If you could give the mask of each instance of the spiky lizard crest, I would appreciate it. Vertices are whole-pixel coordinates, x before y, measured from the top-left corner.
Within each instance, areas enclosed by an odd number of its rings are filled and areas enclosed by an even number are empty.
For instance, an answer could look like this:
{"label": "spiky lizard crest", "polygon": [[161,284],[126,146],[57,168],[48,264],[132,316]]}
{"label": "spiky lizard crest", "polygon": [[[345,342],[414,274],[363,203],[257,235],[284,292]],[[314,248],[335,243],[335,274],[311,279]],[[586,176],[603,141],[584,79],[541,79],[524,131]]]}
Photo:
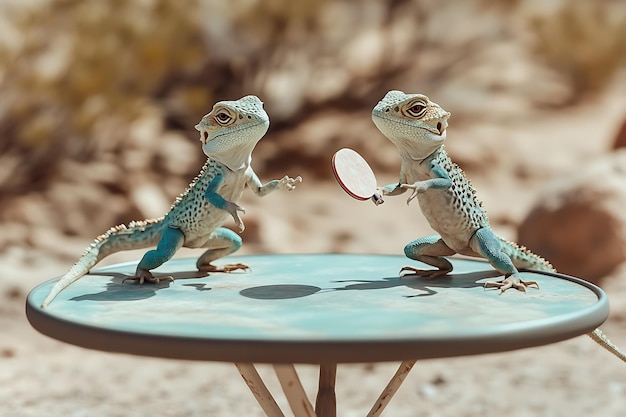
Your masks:
{"label": "spiky lizard crest", "polygon": [[539,270],[549,272],[557,272],[553,265],[548,261],[542,257],[532,252],[531,250],[524,246],[501,238],[503,246],[503,252],[507,254],[518,268],[523,268]]}

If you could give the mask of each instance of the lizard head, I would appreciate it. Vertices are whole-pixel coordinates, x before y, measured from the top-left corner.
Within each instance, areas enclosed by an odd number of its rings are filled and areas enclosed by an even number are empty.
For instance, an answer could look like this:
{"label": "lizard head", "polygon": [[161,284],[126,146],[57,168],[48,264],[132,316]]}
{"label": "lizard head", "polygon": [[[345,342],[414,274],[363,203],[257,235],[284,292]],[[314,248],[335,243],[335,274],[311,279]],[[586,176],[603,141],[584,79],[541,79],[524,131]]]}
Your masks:
{"label": "lizard head", "polygon": [[373,108],[372,117],[374,123],[383,134],[398,147],[400,153],[415,160],[423,160],[442,145],[446,137],[447,121],[451,114],[429,99],[426,95],[418,94],[406,94],[401,91],[388,91],[385,97]]}
{"label": "lizard head", "polygon": [[200,133],[200,139],[204,153],[210,158],[219,161],[233,171],[246,168],[250,165],[252,150],[269,128],[269,118],[263,107],[262,101],[257,96],[249,95],[235,101],[221,101],[216,103],[211,112],[204,116],[195,127]]}

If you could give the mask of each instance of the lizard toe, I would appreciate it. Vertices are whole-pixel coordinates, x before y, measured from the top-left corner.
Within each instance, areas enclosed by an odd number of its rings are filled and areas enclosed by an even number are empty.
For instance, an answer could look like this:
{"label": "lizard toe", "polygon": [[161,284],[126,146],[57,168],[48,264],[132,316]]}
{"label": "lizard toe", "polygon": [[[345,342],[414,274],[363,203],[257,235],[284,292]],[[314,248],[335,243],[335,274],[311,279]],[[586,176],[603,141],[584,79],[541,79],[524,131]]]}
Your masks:
{"label": "lizard toe", "polygon": [[527,288],[534,287],[539,289],[539,284],[535,281],[524,281],[517,276],[511,276],[507,277],[502,281],[488,281],[484,283],[484,288],[489,288],[494,287],[499,288],[501,294],[508,290],[512,288],[525,293]]}
{"label": "lizard toe", "polygon": [[427,269],[420,269],[409,266],[406,266],[401,269],[399,274],[402,279],[409,276],[416,276],[426,278],[434,278],[439,277],[445,275],[450,271],[439,269],[433,269],[435,270],[430,269],[426,270]]}
{"label": "lizard toe", "polygon": [[234,264],[229,264],[218,266],[211,264],[200,265],[198,268],[199,271],[204,272],[224,272],[228,273],[233,271],[240,270],[247,271],[251,269],[250,267],[244,264],[240,263],[236,263]]}
{"label": "lizard toe", "polygon": [[127,277],[122,280],[122,285],[127,281],[137,281],[142,286],[145,282],[152,283],[159,285],[162,281],[173,282],[174,278],[171,276],[159,277],[155,277],[150,271],[146,270],[140,270],[135,276]]}

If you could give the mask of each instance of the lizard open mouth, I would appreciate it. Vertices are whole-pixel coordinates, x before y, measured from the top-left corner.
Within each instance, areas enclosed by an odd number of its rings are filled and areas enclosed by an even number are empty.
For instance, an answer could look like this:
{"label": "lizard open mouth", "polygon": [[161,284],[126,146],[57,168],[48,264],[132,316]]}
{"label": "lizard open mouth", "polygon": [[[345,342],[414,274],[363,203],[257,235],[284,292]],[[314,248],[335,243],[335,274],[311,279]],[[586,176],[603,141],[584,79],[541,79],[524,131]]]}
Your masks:
{"label": "lizard open mouth", "polygon": [[425,126],[421,126],[420,128],[438,136],[442,136],[445,132],[446,131],[446,127],[440,122],[438,122],[436,126],[437,127]]}

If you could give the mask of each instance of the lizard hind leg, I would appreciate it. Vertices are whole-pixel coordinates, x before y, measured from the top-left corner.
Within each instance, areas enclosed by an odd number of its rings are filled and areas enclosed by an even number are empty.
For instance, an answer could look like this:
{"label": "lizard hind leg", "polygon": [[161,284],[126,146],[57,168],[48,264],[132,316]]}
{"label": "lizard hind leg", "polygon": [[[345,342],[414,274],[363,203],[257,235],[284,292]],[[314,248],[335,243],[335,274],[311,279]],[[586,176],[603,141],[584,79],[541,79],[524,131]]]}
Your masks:
{"label": "lizard hind leg", "polygon": [[534,281],[523,281],[518,271],[510,257],[502,251],[502,245],[501,241],[489,227],[484,227],[476,231],[470,241],[470,247],[481,256],[485,258],[497,271],[505,275],[504,281],[487,281],[484,288],[495,287],[500,289],[500,293],[504,293],[507,290],[513,288],[523,292],[529,287],[534,286],[538,289],[538,284]]}
{"label": "lizard hind leg", "polygon": [[173,277],[155,277],[150,271],[160,266],[173,257],[178,250],[183,246],[185,238],[183,233],[180,229],[171,227],[166,227],[162,233],[156,249],[146,252],[140,261],[138,265],[134,276],[125,278],[122,282],[131,281],[138,281],[140,285],[146,282],[154,283],[158,285],[161,281],[173,281]]}
{"label": "lizard hind leg", "polygon": [[198,270],[204,272],[231,272],[237,270],[246,270],[250,269],[247,265],[240,263],[229,264],[218,266],[212,264],[213,261],[231,254],[235,252],[242,246],[242,238],[230,229],[220,227],[212,232],[203,247],[208,248],[197,260],[196,265]]}
{"label": "lizard hind leg", "polygon": [[433,278],[445,275],[452,271],[452,264],[443,256],[451,256],[457,252],[448,247],[439,235],[432,235],[417,239],[405,246],[404,253],[408,258],[422,262],[428,265],[436,267],[436,270],[428,269],[420,269],[409,266],[403,267],[400,272],[401,276],[413,275],[422,277]]}

